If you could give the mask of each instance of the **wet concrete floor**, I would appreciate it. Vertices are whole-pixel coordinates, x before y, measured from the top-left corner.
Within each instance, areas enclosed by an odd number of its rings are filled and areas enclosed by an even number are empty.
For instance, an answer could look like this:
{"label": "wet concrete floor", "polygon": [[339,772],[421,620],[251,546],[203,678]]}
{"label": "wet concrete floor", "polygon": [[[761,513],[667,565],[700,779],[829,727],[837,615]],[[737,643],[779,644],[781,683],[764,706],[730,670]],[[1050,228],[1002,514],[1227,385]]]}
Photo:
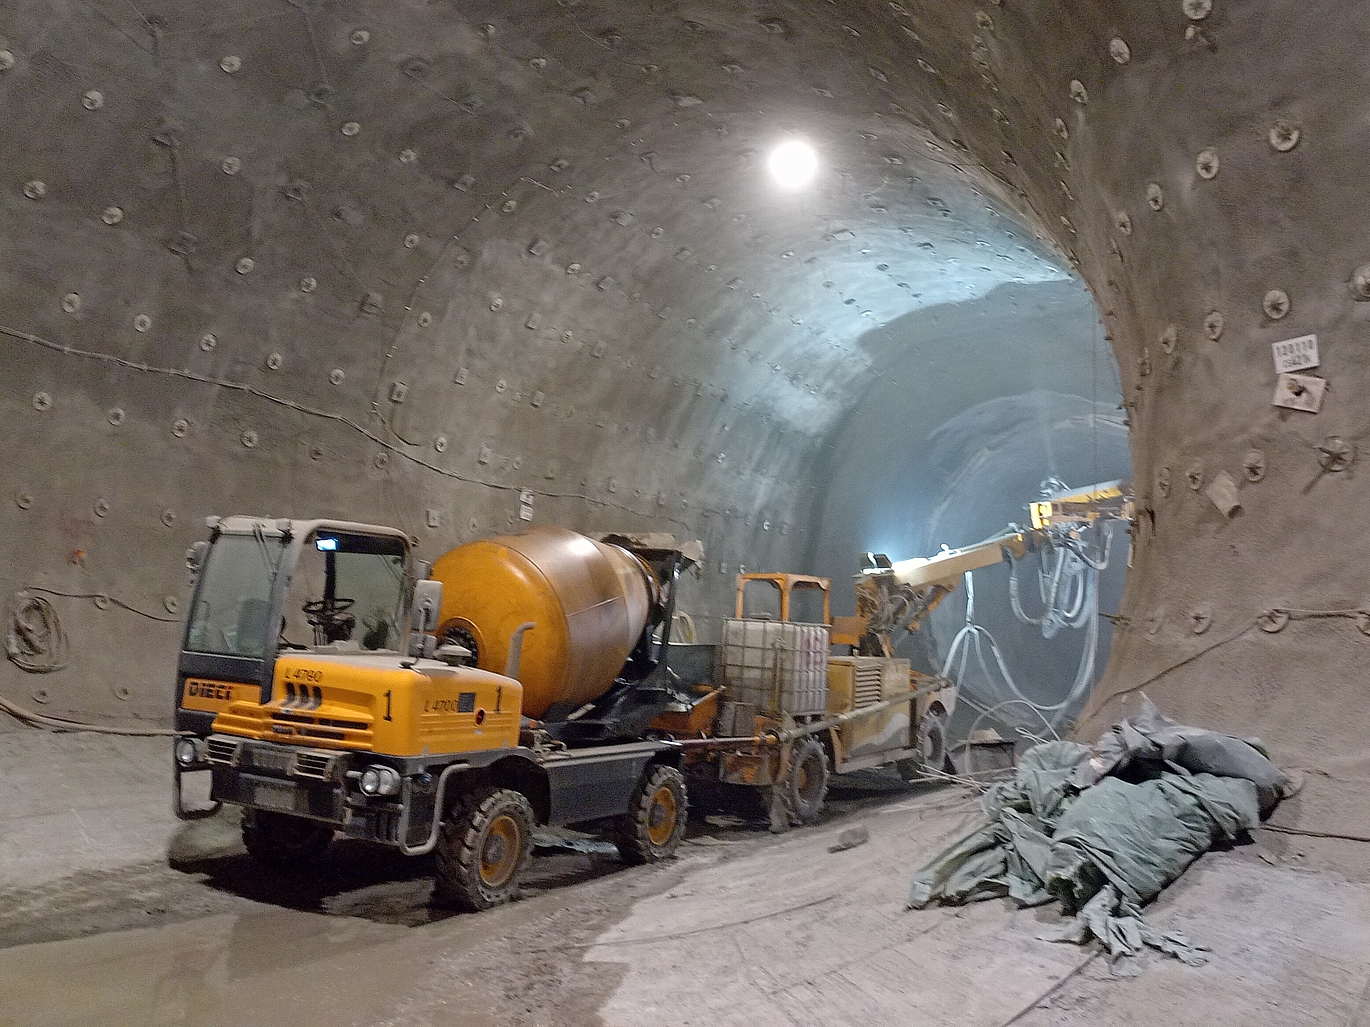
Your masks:
{"label": "wet concrete floor", "polygon": [[[92,781],[62,785],[72,804],[25,828],[27,838],[48,839],[49,868],[28,847],[0,865],[0,1023],[6,1027],[173,1025],[192,1027],[413,1027],[511,1025],[515,1027],[702,1027],[717,1024],[788,1027],[889,1024],[1062,1027],[1304,1025],[1370,1027],[1370,888],[1312,867],[1304,840],[1261,833],[1254,844],[1205,856],[1147,911],[1155,927],[1182,930],[1212,950],[1209,964],[1196,968],[1147,954],[1135,963],[1136,977],[1118,978],[1093,950],[1042,942],[1037,935],[1060,922],[1054,909],[1016,911],[1006,901],[909,913],[902,908],[910,871],[969,822],[974,798],[961,789],[866,781],[867,789],[836,789],[823,824],[777,836],[767,833],[762,809],[715,796],[697,810],[679,858],[654,867],[627,868],[609,853],[545,847],[534,861],[522,901],[478,915],[454,914],[431,905],[431,865],[354,843],[338,843],[316,873],[282,875],[261,871],[243,853],[230,816],[161,832],[165,793],[120,784],[118,850],[100,846]],[[870,841],[846,852],[828,851],[841,829],[867,825]],[[63,842],[79,836],[89,843],[78,856]]]}
{"label": "wet concrete floor", "polygon": [[[544,838],[517,904],[478,915],[456,914],[431,902],[431,858],[412,859],[355,842],[337,842],[316,873],[267,872],[252,862],[239,845],[233,812],[180,828],[168,843],[169,859],[72,874],[34,886],[0,889],[0,1021],[8,1027],[47,1025],[325,1025],[428,1022],[426,1017],[389,1018],[423,993],[435,1022],[468,1024],[599,1023],[598,1007],[621,981],[617,968],[582,963],[598,934],[628,913],[634,901],[674,884],[687,866],[770,843],[759,805],[721,806],[698,809],[683,858],[658,867],[626,868],[606,843]],[[883,791],[834,794],[833,817],[880,802]]]}

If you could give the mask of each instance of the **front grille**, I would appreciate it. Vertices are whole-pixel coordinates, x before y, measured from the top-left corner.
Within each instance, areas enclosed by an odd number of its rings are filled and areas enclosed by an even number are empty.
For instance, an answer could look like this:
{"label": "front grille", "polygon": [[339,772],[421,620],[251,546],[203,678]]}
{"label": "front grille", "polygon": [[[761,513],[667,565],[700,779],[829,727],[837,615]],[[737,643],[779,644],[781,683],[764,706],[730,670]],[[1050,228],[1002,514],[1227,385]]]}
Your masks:
{"label": "front grille", "polygon": [[318,686],[314,686],[311,695],[310,687],[306,685],[301,685],[298,692],[292,682],[285,682],[284,688],[287,694],[284,704],[291,706],[298,706],[305,709],[311,709],[316,708],[322,704],[322,691]]}
{"label": "front grille", "polygon": [[294,772],[297,776],[314,778],[325,781],[328,777],[332,758],[329,754],[314,752],[301,752],[296,754]]}
{"label": "front grille", "polygon": [[311,724],[315,722],[314,718],[302,715],[279,712],[275,712],[271,714],[273,720],[292,723]]}
{"label": "front grille", "polygon": [[369,726],[364,722],[318,717],[320,718],[298,714],[282,712],[272,712],[272,719],[277,721],[308,725],[319,725],[354,730],[366,730]]}
{"label": "front grille", "polygon": [[327,739],[339,741],[345,740],[346,736],[342,731],[318,728],[304,727],[300,727],[296,729],[298,735],[306,737]]}
{"label": "front grille", "polygon": [[231,765],[239,748],[239,742],[220,737],[209,737],[207,745],[207,757],[209,762],[213,764]]}

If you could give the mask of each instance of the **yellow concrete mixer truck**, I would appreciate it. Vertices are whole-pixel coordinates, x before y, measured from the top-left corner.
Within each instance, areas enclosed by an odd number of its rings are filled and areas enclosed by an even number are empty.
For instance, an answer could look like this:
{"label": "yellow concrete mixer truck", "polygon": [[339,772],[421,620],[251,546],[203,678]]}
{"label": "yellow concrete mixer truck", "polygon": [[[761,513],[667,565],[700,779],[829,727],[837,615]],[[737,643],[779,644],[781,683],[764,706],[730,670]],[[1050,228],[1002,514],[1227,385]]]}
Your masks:
{"label": "yellow concrete mixer truck", "polygon": [[[341,521],[210,517],[210,537],[187,554],[195,583],[178,663],[174,745],[176,811],[187,818],[226,803],[241,806],[243,839],[250,854],[264,863],[297,866],[316,860],[337,834],[392,846],[409,855],[435,853],[435,895],[444,902],[474,910],[511,899],[527,864],[535,825],[573,825],[606,833],[629,863],[651,862],[670,856],[683,838],[688,804],[679,743],[651,737],[648,726],[673,699],[666,661],[679,574],[703,558],[700,546],[662,535],[589,537],[549,526],[461,545],[428,567],[415,559],[413,539],[396,529]],[[180,777],[198,770],[211,774],[210,809],[186,810]]]}

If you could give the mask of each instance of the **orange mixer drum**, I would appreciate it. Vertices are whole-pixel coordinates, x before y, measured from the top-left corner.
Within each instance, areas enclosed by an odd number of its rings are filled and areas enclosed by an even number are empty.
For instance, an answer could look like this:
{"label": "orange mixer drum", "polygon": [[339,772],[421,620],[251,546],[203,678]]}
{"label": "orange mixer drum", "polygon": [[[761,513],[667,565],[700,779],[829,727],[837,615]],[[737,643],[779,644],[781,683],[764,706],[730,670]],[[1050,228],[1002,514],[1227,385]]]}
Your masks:
{"label": "orange mixer drum", "polygon": [[465,632],[475,641],[479,668],[499,673],[505,671],[511,633],[526,621],[536,625],[525,633],[518,676],[523,686],[523,715],[538,718],[557,702],[579,705],[600,697],[611,685],[639,639],[652,609],[660,600],[660,584],[647,564],[624,548],[596,541],[566,529],[542,525],[519,535],[493,537],[459,546],[436,561],[431,576],[444,584],[438,637]]}

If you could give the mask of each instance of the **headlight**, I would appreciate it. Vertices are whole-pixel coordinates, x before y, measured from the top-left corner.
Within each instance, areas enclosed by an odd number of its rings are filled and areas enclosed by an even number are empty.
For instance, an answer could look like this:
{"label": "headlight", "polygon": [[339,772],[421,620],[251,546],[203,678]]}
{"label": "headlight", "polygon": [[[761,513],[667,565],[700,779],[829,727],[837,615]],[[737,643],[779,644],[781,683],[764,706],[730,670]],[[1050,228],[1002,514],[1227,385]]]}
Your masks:
{"label": "headlight", "polygon": [[174,756],[177,763],[183,768],[189,768],[202,762],[203,749],[202,744],[197,738],[183,737],[177,740],[174,745]]}
{"label": "headlight", "polygon": [[397,794],[400,789],[401,778],[397,771],[387,766],[375,765],[366,768],[362,773],[360,779],[360,788],[363,793],[369,796],[385,796]]}

